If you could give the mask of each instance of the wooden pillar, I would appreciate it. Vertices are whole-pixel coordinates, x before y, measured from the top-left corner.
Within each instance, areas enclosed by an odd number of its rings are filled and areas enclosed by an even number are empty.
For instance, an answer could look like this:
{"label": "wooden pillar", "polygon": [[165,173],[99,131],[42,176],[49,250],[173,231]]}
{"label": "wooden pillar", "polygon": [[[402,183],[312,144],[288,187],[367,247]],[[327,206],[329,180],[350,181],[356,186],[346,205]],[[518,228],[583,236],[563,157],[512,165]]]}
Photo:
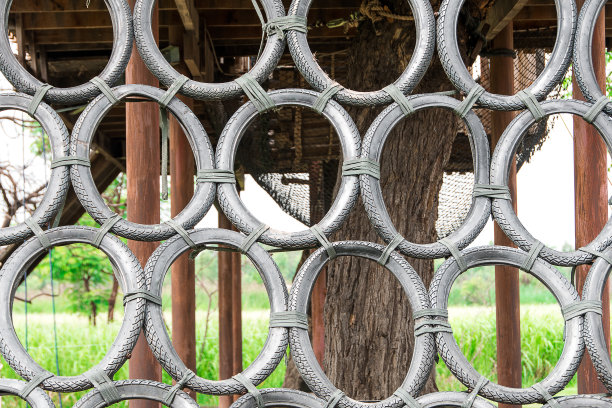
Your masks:
{"label": "wooden pillar", "polygon": [[[326,268],[324,268],[319,275],[315,283],[311,296],[311,311],[312,343],[315,355],[320,365],[323,366],[325,346],[324,304],[325,305],[327,279],[326,278]],[[309,173],[310,216],[312,226],[322,219],[324,215],[323,193],[323,167],[321,162],[315,162],[310,164]]]}
{"label": "wooden pillar", "polygon": [[[575,247],[579,248],[586,245],[596,237],[603,227],[608,219],[607,189],[607,149],[596,129],[579,118],[574,116],[573,126],[574,134],[574,172],[575,194]],[[605,28],[604,24],[605,12],[605,7],[596,22],[593,37],[593,65],[600,88],[605,91]],[[586,352],[578,371],[578,393],[584,394],[607,393],[606,389],[597,378],[590,356]],[[606,344],[610,345],[610,311],[609,286],[606,285],[603,298],[603,321],[604,333],[607,340]],[[576,287],[580,293],[589,269],[588,265],[577,268],[576,279]],[[585,100],[574,78],[572,85],[574,99]],[[578,0],[577,4],[580,8],[585,1]]]}
{"label": "wooden pillar", "polygon": [[[519,278],[518,268],[496,265],[495,270],[497,357],[497,364],[498,384],[513,387],[522,387],[520,319]],[[514,62],[512,57],[499,55],[490,57],[491,92],[501,94],[514,94]],[[491,115],[492,121],[492,149],[496,144],[503,132],[514,116],[513,112],[492,111]],[[513,49],[513,25],[511,21],[494,39],[492,45],[492,49]],[[516,176],[516,162],[513,161],[508,183],[512,197],[514,211],[517,211]],[[494,225],[494,244],[504,246],[514,246],[497,224]],[[516,407],[515,405],[499,404],[500,408]]]}
{"label": "wooden pillar", "polygon": [[[160,222],[160,149],[159,126],[159,108],[155,102],[126,103],[126,158],[127,180],[127,216],[130,221],[147,224],[156,224]],[[130,378],[161,381],[161,368],[149,348],[142,332],[132,353],[129,365],[129,374]],[[125,73],[126,84],[144,84],[158,87],[158,80],[150,73],[134,47],[132,51],[131,58]],[[156,242],[148,242],[128,241],[128,245],[143,266],[158,245]],[[159,406],[157,402],[142,400],[134,400],[129,402],[131,408],[150,408]],[[156,7],[153,13],[153,32],[157,39],[158,31],[158,12]],[[132,9],[136,0],[130,0],[130,5]]]}
{"label": "wooden pillar", "polygon": [[[159,126],[159,106],[154,102],[126,103],[126,158],[127,180],[127,216],[130,221],[147,224],[155,224],[160,222],[160,207],[159,203],[160,195],[160,149]],[[142,332],[129,362],[129,374],[130,378],[161,381],[161,368],[150,350]],[[131,58],[125,73],[126,84],[144,84],[158,87],[158,80],[150,73],[134,47],[132,51]],[[128,241],[128,245],[143,266],[158,245],[156,242],[148,242]],[[157,402],[142,400],[134,400],[129,402],[131,408],[150,408],[159,406]],[[158,12],[156,7],[153,12],[153,32],[157,40],[158,32]],[[132,9],[136,0],[130,0],[130,5]]]}
{"label": "wooden pillar", "polygon": [[[219,322],[219,379],[227,379],[233,376],[234,367],[233,364],[233,328],[232,324],[233,316],[232,308],[233,288],[233,252],[220,251],[218,254],[218,300]],[[219,228],[232,229],[232,224],[220,210],[219,213]],[[219,396],[219,408],[227,408],[233,403],[233,396]]]}
{"label": "wooden pillar", "polygon": [[[172,299],[172,342],[178,354],[189,369],[196,372],[196,318],[195,263],[187,253],[179,257],[172,266],[171,273]],[[195,160],[190,145],[179,122],[170,114],[170,138],[171,212],[173,217],[182,211],[193,196],[194,188]],[[179,98],[192,110],[194,104],[192,99],[184,97]],[[179,69],[183,75],[188,75],[187,69]],[[196,392],[189,391],[192,398],[196,398]]]}
{"label": "wooden pillar", "polygon": [[[235,375],[243,371],[242,346],[242,304],[241,300],[242,292],[242,270],[241,266],[242,256],[241,252],[232,252],[232,337],[232,365],[233,367],[232,374]],[[233,400],[237,400],[240,396],[236,395]],[[236,227],[232,228],[237,231]]]}

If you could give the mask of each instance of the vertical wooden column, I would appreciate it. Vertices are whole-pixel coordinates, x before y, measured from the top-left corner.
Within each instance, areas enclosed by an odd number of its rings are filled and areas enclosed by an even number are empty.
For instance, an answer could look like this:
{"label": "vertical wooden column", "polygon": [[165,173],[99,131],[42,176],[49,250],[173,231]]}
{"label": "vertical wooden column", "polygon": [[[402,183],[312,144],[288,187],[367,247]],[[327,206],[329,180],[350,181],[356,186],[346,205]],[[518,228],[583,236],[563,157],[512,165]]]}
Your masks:
{"label": "vertical wooden column", "polygon": [[[233,252],[232,255],[232,337],[232,360],[233,370],[232,374],[235,375],[243,371],[242,346],[242,303],[241,299],[242,293],[242,270],[241,266],[242,256],[241,252]],[[238,399],[239,395],[235,395],[234,401]],[[232,228],[237,231],[236,227]]]}
{"label": "vertical wooden column", "polygon": [[[219,322],[219,379],[226,379],[232,377],[234,369],[233,362],[233,328],[232,324],[233,316],[232,308],[233,290],[233,262],[234,254],[231,252],[220,251],[218,254],[218,300]],[[232,229],[232,225],[219,208],[219,228]],[[233,403],[233,396],[219,396],[219,408],[227,408]]]}
{"label": "vertical wooden column", "polygon": [[[520,320],[519,275],[518,269],[506,266],[496,265],[495,270],[497,356],[497,365],[498,383],[505,386],[516,387],[521,387],[522,383]],[[491,56],[490,64],[491,92],[501,94],[514,94],[514,62],[511,56]],[[492,121],[492,149],[496,144],[503,132],[514,116],[513,112],[494,111],[491,115]],[[492,49],[513,49],[513,26],[511,21],[494,39],[492,45]],[[516,163],[514,160],[508,182],[512,197],[513,207],[517,212],[516,175]],[[497,224],[494,225],[494,244],[504,246],[514,246]],[[516,407],[515,405],[499,404],[500,408]]]}
{"label": "vertical wooden column", "polygon": [[[160,149],[159,126],[159,108],[155,102],[148,103],[126,103],[126,158],[127,180],[127,216],[130,221],[147,224],[155,224],[160,222]],[[142,332],[129,362],[129,378],[157,380],[161,382],[161,368],[149,348]],[[133,47],[130,61],[126,70],[125,78],[127,84],[144,84],[158,87],[158,81],[148,70],[138,53],[137,48]],[[143,266],[158,245],[154,242],[146,242],[128,241],[128,245]],[[129,402],[132,408],[150,408],[160,406],[156,402],[141,400],[134,400]],[[158,8],[153,10],[152,30],[157,40],[158,34]],[[133,9],[135,0],[129,0],[130,5]]]}
{"label": "vertical wooden column", "polygon": [[[172,304],[172,342],[179,356],[189,369],[196,372],[196,318],[195,263],[186,252],[173,263],[171,270]],[[170,125],[170,138],[171,212],[173,217],[182,211],[193,196],[194,188],[195,160],[190,145],[179,122],[171,114]],[[189,98],[179,97],[190,109],[193,109],[193,100]],[[188,71],[181,67],[179,71],[184,75],[188,75]],[[192,397],[196,398],[196,392],[188,391]]]}
{"label": "vertical wooden column", "polygon": [[[311,311],[312,343],[314,352],[319,364],[323,365],[325,346],[324,304],[325,305],[327,277],[325,267],[320,273],[314,285],[311,297]],[[322,219],[324,213],[322,196],[323,194],[323,175],[321,162],[315,162],[310,164],[309,173],[310,216],[312,226]]]}
{"label": "vertical wooden column", "polygon": [[[607,148],[594,127],[588,124],[578,117],[574,117],[573,123],[574,137],[574,172],[575,194],[575,247],[579,248],[588,244],[601,230],[608,219],[607,196]],[[595,73],[601,89],[605,91],[605,28],[604,24],[605,12],[605,7],[596,22],[593,37],[593,62]],[[608,392],[598,379],[589,355],[586,352],[578,371],[578,393],[603,393]],[[610,311],[609,286],[606,285],[603,298],[603,327],[608,346],[610,342]],[[588,265],[577,268],[576,279],[576,287],[580,293],[589,269]],[[585,100],[574,78],[572,85],[574,99]],[[578,7],[582,7],[584,0],[577,0]]]}
{"label": "vertical wooden column", "polygon": [[[160,167],[159,109],[156,103],[126,103],[126,159],[127,181],[127,216],[129,221],[147,224],[155,224],[160,222],[160,185],[159,181]],[[129,378],[157,380],[161,382],[161,368],[149,348],[142,332],[132,353],[129,365]],[[158,80],[150,73],[134,46],[125,76],[127,84],[145,84],[158,87]],[[148,242],[128,241],[128,245],[143,266],[158,245],[154,242]],[[156,402],[141,400],[134,400],[129,402],[132,408],[147,408],[160,406]],[[158,12],[156,8],[153,13],[153,32],[157,37],[158,31]],[[130,5],[132,9],[136,0],[130,0]]]}

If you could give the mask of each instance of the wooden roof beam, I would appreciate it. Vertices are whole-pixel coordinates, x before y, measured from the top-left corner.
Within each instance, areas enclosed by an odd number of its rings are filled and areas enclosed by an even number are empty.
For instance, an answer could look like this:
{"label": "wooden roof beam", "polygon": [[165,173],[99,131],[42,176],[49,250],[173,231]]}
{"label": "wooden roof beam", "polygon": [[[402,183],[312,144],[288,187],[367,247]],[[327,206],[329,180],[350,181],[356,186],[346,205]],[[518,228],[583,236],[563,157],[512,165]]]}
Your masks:
{"label": "wooden roof beam", "polygon": [[488,11],[484,21],[481,22],[478,30],[483,34],[487,41],[489,41],[496,37],[498,33],[506,27],[509,22],[513,20],[516,15],[522,10],[529,0],[497,0],[494,4]]}

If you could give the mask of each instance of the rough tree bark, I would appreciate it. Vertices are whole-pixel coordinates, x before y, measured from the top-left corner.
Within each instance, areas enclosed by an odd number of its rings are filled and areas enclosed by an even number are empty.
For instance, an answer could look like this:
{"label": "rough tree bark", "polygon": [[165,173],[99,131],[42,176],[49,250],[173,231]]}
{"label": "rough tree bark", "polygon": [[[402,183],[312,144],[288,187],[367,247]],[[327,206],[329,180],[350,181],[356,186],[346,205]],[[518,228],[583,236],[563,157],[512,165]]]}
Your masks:
{"label": "rough tree bark", "polygon": [[[374,262],[357,258],[343,257],[331,262],[328,268],[327,297],[325,309],[325,371],[335,385],[349,396],[359,400],[379,400],[390,396],[401,384],[409,367],[414,343],[412,318],[407,299],[394,276]],[[437,218],[438,195],[442,180],[444,167],[449,160],[452,144],[458,130],[458,120],[451,111],[439,109],[429,109],[417,113],[400,123],[389,137],[382,156],[381,182],[384,199],[397,229],[406,238],[414,242],[425,243],[437,240],[435,222]],[[365,90],[379,89],[394,81],[408,63],[414,44],[414,26],[403,22],[392,23],[385,19],[376,23],[366,22],[361,24],[359,33],[349,51],[348,83],[342,84],[352,89]],[[381,242],[366,217],[363,206],[360,202],[341,230],[333,236],[334,240],[361,240]],[[428,93],[453,89],[436,57],[414,93]],[[347,108],[363,135],[381,109]],[[433,260],[408,259],[428,287],[433,275]],[[388,3],[391,10],[398,14],[410,14],[405,0],[394,0]],[[433,371],[422,393],[428,393],[436,390]],[[465,54],[467,36],[460,36],[460,47]],[[458,33],[467,31],[459,27]]]}

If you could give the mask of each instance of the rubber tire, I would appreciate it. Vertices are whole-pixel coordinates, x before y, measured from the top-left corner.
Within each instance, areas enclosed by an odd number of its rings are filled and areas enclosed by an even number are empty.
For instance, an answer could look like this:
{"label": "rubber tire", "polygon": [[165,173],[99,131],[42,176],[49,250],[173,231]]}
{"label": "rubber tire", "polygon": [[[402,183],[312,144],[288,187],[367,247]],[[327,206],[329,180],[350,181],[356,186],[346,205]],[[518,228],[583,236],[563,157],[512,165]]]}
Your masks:
{"label": "rubber tire", "polygon": [[[388,212],[385,205],[379,180],[369,175],[363,174],[360,178],[361,195],[368,218],[380,237],[387,243],[391,242],[398,233]],[[403,113],[398,105],[394,103],[385,109],[374,121],[368,130],[364,138],[361,157],[380,162],[386,140],[395,126],[405,118]],[[468,136],[472,150],[473,164],[475,171],[475,182],[479,184],[489,184],[489,146],[487,136],[483,127],[476,114],[471,111],[465,117],[464,122],[470,131]],[[460,249],[467,247],[480,233],[488,221],[491,210],[491,202],[489,197],[477,197],[472,200],[472,205],[468,214],[460,227],[446,238],[454,243]],[[449,248],[438,242],[427,244],[418,244],[410,242],[404,239],[397,247],[400,252],[411,257],[432,259],[450,256]],[[435,107],[441,107],[452,109],[459,105],[460,101],[447,96],[437,95],[418,95],[409,99],[415,111]]]}
{"label": "rubber tire", "polygon": [[[586,312],[584,321],[585,327],[585,340],[586,346],[596,371],[600,380],[608,390],[612,390],[612,365],[606,344],[601,315],[591,312]],[[601,301],[606,283],[612,267],[603,258],[598,258],[590,269],[582,289],[582,299],[588,301]],[[607,249],[605,252],[608,256],[612,255],[612,249]]]}
{"label": "rubber tire", "polygon": [[[612,408],[612,399],[597,395],[572,395],[564,397],[555,398],[561,408]],[[551,408],[551,404],[546,404],[541,408]]]}
{"label": "rubber tire", "polygon": [[[530,112],[526,111],[515,117],[505,130],[496,146],[491,163],[491,184],[508,185],[508,180],[511,164],[519,145],[528,129],[535,121]],[[495,219],[498,224],[512,242],[525,251],[529,251],[536,240],[521,223],[509,200],[493,199],[492,204],[492,212]],[[538,256],[554,265],[563,266],[574,266],[587,263],[595,259],[594,255],[580,251],[564,252],[555,250],[545,246]],[[574,100],[549,100],[541,103],[542,109],[546,115],[562,113],[569,113],[583,117],[591,107],[590,103]],[[602,251],[612,243],[612,219],[609,219],[605,226],[597,236],[587,247],[594,250]],[[602,136],[609,150],[612,150],[612,120],[606,115],[598,115],[593,124]]]}
{"label": "rubber tire", "polygon": [[[36,388],[24,399],[31,408],[56,408],[50,397],[40,388]],[[7,395],[11,395],[19,397],[19,394],[27,384],[27,382],[11,379],[0,379],[0,396]]]}
{"label": "rubber tire", "polygon": [[[47,252],[40,243],[37,237],[33,237],[15,250],[0,270],[0,353],[15,372],[28,381],[45,370],[28,354],[16,334],[12,320],[12,309],[15,292],[22,280],[25,271],[37,263]],[[104,370],[111,379],[129,357],[142,329],[146,304],[143,299],[137,299],[126,304],[122,325],[114,342],[103,358],[90,372],[94,369]],[[101,242],[100,248],[109,258],[122,291],[125,293],[144,288],[145,283],[143,270],[135,256],[117,237],[106,234]],[[67,226],[48,230],[44,233],[54,247],[76,243],[92,244],[99,229],[80,226]],[[49,391],[62,392],[73,392],[86,390],[94,386],[84,375],[72,376],[58,376],[54,375],[41,383],[41,388]]]}
{"label": "rubber tire", "polygon": [[[250,102],[241,106],[229,120],[218,141],[216,151],[216,169],[234,170],[235,157],[241,140],[248,127],[258,115],[257,108]],[[342,178],[336,197],[330,209],[318,224],[326,237],[338,230],[356,203],[359,195],[359,176],[347,176]],[[350,115],[335,101],[329,101],[323,112],[323,116],[330,121],[339,137],[344,160],[359,158],[361,148],[361,137]],[[246,207],[240,198],[234,184],[222,183],[217,188],[219,204],[227,217],[239,230],[248,235],[262,224]],[[270,229],[261,235],[258,241],[272,246],[286,248],[301,248],[310,247],[320,244],[310,229],[291,233]],[[312,108],[320,93],[301,89],[285,89],[268,93],[277,106],[300,106]]]}
{"label": "rubber tire", "polygon": [[[438,392],[434,393],[428,394],[422,396],[417,399],[422,408],[440,408],[453,407],[462,408],[464,403],[468,397],[469,394],[464,392]],[[485,400],[477,397],[474,401],[470,408],[494,408],[494,406]]]}
{"label": "rubber tire", "polygon": [[[130,6],[126,0],[104,0],[110,13],[113,26],[113,46],[109,62],[98,76],[111,87],[119,81],[124,73],[131,55],[133,38],[132,16]],[[8,38],[8,21],[12,0],[2,0],[3,6],[0,6],[0,60],[0,70],[11,84],[19,91],[27,94],[32,95],[44,84],[27,71],[17,60],[12,51]],[[43,100],[48,103],[66,105],[83,103],[93,98],[101,93],[100,89],[94,84],[89,82],[77,86],[66,88],[51,88],[46,94]]]}
{"label": "rubber tire", "polygon": [[[587,0],[581,8],[579,14],[575,41],[573,61],[573,71],[580,89],[586,100],[594,103],[603,95],[595,75],[592,57],[593,32],[596,21],[603,7],[606,2],[602,0]],[[612,107],[608,103],[603,109],[608,115],[612,115]]]}
{"label": "rubber tire", "polygon": [[[174,348],[165,326],[160,305],[150,303],[147,308],[144,331],[151,350],[158,361],[168,374],[178,382],[186,372],[187,368]],[[287,310],[287,288],[277,266],[271,257],[261,246],[254,244],[246,254],[260,274],[268,295],[271,313]],[[262,350],[257,357],[242,373],[247,378],[255,385],[260,384],[274,371],[284,356],[288,341],[288,328],[276,327],[269,330],[268,337]],[[182,237],[178,236],[165,242],[152,254],[145,267],[145,274],[150,291],[161,296],[164,279],[172,263],[182,254],[191,250]],[[243,393],[247,391],[243,385],[234,379],[215,381],[196,376],[186,382],[186,387],[198,392],[210,395],[223,395]],[[246,237],[238,232],[217,228],[193,230],[189,233],[190,237],[198,246],[215,243],[228,245],[239,249]]]}
{"label": "rubber tire", "polygon": [[[280,406],[288,408],[324,408],[326,402],[311,394],[296,390],[290,389],[275,389],[269,388],[259,390],[264,402],[264,406],[276,407]],[[258,408],[256,400],[253,395],[249,393],[241,397],[230,406],[230,408]]]}
{"label": "rubber tire", "polygon": [[[393,84],[397,86],[401,92],[407,95],[414,89],[422,78],[430,64],[435,49],[435,20],[433,10],[430,2],[426,0],[407,0],[413,13],[416,31],[416,42],[409,64],[397,80]],[[322,92],[327,88],[335,83],[320,66],[317,62],[309,46],[306,33],[290,30],[287,34],[287,41],[291,55],[298,69],[304,78],[315,90]],[[350,105],[367,107],[390,104],[394,99],[386,92],[382,90],[367,92],[356,91],[343,88],[332,98],[341,103]],[[293,0],[288,11],[288,15],[306,17],[308,13],[313,0]]]}
{"label": "rubber tire", "polygon": [[[67,167],[58,167],[51,170],[50,179],[42,199],[31,216],[30,219],[40,226],[43,227],[53,220],[65,200],[69,187],[69,171]],[[34,113],[33,118],[40,123],[44,131],[49,137],[53,158],[60,158],[69,155],[69,132],[58,114],[45,103],[41,103]],[[21,242],[34,234],[24,222],[16,225],[0,229],[0,246]],[[0,95],[0,110],[14,109],[26,112],[32,100],[31,96],[21,93],[5,93]]]}
{"label": "rubber tire", "polygon": [[[307,330],[292,327],[289,331],[290,350],[292,358],[305,383],[317,396],[327,401],[337,390],[326,375],[316,359]],[[289,297],[289,310],[306,313],[311,293],[316,279],[329,260],[328,256],[324,248],[318,248],[304,263],[294,279]],[[435,349],[432,333],[427,333],[421,336],[416,337],[410,367],[402,385],[405,390],[414,396],[422,389],[430,374],[435,359]],[[385,266],[398,280],[406,294],[412,310],[419,311],[430,307],[425,287],[419,276],[409,263],[394,251]],[[338,256],[354,256],[377,261],[384,250],[383,246],[369,242],[355,241],[332,242]],[[398,397],[393,395],[383,401],[372,403],[364,403],[344,396],[336,405],[342,408],[353,408],[357,407],[368,408],[400,408],[406,404]]]}
{"label": "rubber tire", "polygon": [[[553,396],[566,386],[575,374],[581,361],[584,350],[583,327],[583,316],[576,316],[565,323],[565,341],[561,356],[551,373],[539,383]],[[460,382],[471,389],[476,385],[481,376],[462,353],[452,333],[440,332],[436,334],[437,351],[449,369]],[[496,246],[468,248],[462,252],[468,268],[490,265],[505,265],[513,267],[520,267],[529,255],[518,249]],[[561,307],[580,300],[576,290],[556,268],[538,258],[529,273],[551,290]],[[433,308],[447,309],[449,295],[454,282],[461,272],[454,258],[450,258],[439,267],[435,274],[429,290],[430,300]],[[478,395],[497,402],[511,404],[530,404],[538,402],[546,402],[534,388],[511,388],[488,382],[481,389]]]}
{"label": "rubber tire", "polygon": [[[182,102],[175,96],[168,105],[168,109],[180,123],[194,154],[196,170],[213,169],[213,150],[207,135],[197,116]],[[71,155],[87,158],[92,141],[97,129],[104,117],[114,106],[103,94],[90,103],[79,117],[73,129],[70,149]],[[76,194],[86,211],[101,225],[116,214],[107,205],[98,191],[92,176],[90,167],[74,164],[71,168],[71,179]],[[216,188],[214,183],[197,183],[193,196],[185,208],[172,219],[186,230],[191,229],[204,217],[213,204]],[[139,241],[160,241],[178,234],[171,226],[163,223],[150,225],[140,224],[121,219],[111,228],[112,232],[124,238]],[[160,89],[144,85],[123,85],[112,89],[118,100],[131,96],[139,96],[159,101],[165,92]]]}
{"label": "rubber tire", "polygon": [[[574,37],[577,21],[577,8],[574,0],[555,0],[557,12],[557,34],[555,44],[549,61],[540,75],[526,90],[531,91],[538,101],[542,101],[562,80],[571,62]],[[444,0],[440,6],[437,24],[437,41],[439,58],[448,77],[455,87],[466,95],[477,84],[462,60],[457,41],[457,28],[459,14],[465,0]],[[526,107],[522,100],[516,95],[503,95],[484,92],[477,101],[479,106],[494,110],[509,111],[525,109]]]}
{"label": "rubber tire", "polygon": [[[135,5],[134,12],[134,28],[136,45],[143,60],[152,74],[156,76],[162,84],[168,87],[181,76],[167,61],[159,49],[152,32],[151,25],[152,13],[156,0],[138,0]],[[199,100],[225,100],[238,97],[245,93],[236,81],[221,83],[207,83],[195,81],[190,79],[180,88],[179,93],[188,97]],[[277,65],[285,50],[285,40],[274,33],[268,38],[264,49],[249,73],[260,84],[267,80]],[[281,0],[261,0],[267,21],[276,18],[285,16],[285,10]]]}
{"label": "rubber tire", "polygon": [[[164,400],[172,386],[149,380],[124,380],[122,381],[115,381],[114,384],[121,398],[121,401],[130,400],[142,400],[155,401],[165,405]],[[102,396],[98,390],[93,390],[76,402],[73,408],[103,408],[107,406]],[[169,407],[174,408],[199,408],[199,406],[188,394],[181,390],[176,393],[174,401]]]}

